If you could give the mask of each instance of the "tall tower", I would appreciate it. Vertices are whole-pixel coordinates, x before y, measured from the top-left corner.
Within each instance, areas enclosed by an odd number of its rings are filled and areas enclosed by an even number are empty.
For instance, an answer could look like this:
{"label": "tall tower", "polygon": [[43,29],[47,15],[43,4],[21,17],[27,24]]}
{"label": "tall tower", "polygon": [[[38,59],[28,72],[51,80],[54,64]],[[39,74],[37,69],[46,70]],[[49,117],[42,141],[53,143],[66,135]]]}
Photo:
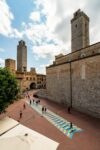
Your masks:
{"label": "tall tower", "polygon": [[5,67],[9,69],[12,73],[15,73],[15,60],[8,58],[9,59],[5,59]]}
{"label": "tall tower", "polygon": [[27,46],[26,46],[24,41],[22,39],[20,42],[19,40],[19,45],[17,47],[17,71],[24,72],[28,71],[27,70]]}
{"label": "tall tower", "polygon": [[73,52],[80,49],[87,47],[89,44],[89,17],[83,12],[79,9],[80,10],[78,10],[75,12],[73,17],[71,21],[71,46],[72,52]]}

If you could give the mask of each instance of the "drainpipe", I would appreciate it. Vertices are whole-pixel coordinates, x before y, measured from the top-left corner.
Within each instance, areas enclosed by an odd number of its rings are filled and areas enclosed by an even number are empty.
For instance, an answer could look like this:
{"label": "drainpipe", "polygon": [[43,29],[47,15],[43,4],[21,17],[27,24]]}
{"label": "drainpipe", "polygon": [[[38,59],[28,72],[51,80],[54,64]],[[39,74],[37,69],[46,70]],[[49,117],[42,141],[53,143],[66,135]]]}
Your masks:
{"label": "drainpipe", "polygon": [[70,106],[72,109],[72,70],[71,61],[70,64]]}

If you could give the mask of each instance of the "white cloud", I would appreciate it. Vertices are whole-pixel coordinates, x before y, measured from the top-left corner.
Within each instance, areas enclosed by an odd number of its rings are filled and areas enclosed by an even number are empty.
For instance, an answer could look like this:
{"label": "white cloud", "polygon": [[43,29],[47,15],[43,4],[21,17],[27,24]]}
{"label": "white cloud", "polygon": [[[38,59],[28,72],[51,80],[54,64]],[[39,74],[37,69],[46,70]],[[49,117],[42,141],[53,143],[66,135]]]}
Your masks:
{"label": "white cloud", "polygon": [[12,25],[12,21],[14,20],[14,16],[10,10],[9,6],[7,4],[6,0],[0,0],[0,21],[1,19],[0,24],[0,34],[1,34],[8,37],[22,37],[21,32],[20,34],[18,30],[13,28]]}
{"label": "white cloud", "polygon": [[61,46],[57,45],[50,44],[50,46],[48,43],[47,45],[37,46],[33,46],[33,53],[37,54],[38,57],[43,58],[48,58],[53,59],[55,55],[58,55],[60,53],[66,53],[66,51],[65,46],[64,48],[61,44]]}
{"label": "white cloud", "polygon": [[11,22],[14,18],[13,14],[11,13],[9,8],[5,0],[1,0],[0,3],[0,20],[3,20],[1,21],[0,22],[0,33],[6,36],[7,34],[8,36],[11,32]]}
{"label": "white cloud", "polygon": [[4,67],[4,65],[5,61],[1,58],[0,59],[0,67]]}
{"label": "white cloud", "polygon": [[26,35],[29,40],[33,41],[33,43],[36,41],[40,43],[38,44],[41,44],[42,36],[43,38],[46,34],[46,30],[45,25],[36,25],[38,24],[34,25],[31,23],[27,25],[25,25],[25,27],[24,35]]}
{"label": "white cloud", "polygon": [[[48,26],[47,28],[47,25],[42,23],[43,24],[35,24],[31,23],[27,24],[23,23],[24,31],[24,36],[25,36],[31,41],[33,53],[35,54],[36,58],[37,61],[40,58],[46,58],[44,59],[49,58],[51,60],[53,60],[54,56],[60,53],[63,53],[70,52],[69,46],[70,47],[68,42],[66,40],[66,43],[63,43],[61,39],[60,41],[50,30]],[[67,52],[66,50],[67,48]]]}
{"label": "white cloud", "polygon": [[[30,15],[30,18],[34,20],[40,20],[40,14],[43,15],[45,15],[47,19],[44,25],[43,23],[40,24],[29,23],[27,24],[23,23],[23,25],[25,29],[24,34],[31,42],[33,46],[32,47],[33,52],[35,55],[37,60],[40,58],[45,58],[43,59],[49,58],[50,62],[54,59],[55,55],[59,54],[60,53],[64,53],[62,54],[69,53],[70,51],[71,44],[70,39],[70,24],[71,16],[73,15],[74,9],[78,9],[77,8],[76,2],[74,2],[72,9],[70,9],[69,5],[71,5],[71,2],[64,0],[53,0],[55,1],[47,0],[36,0],[38,8],[39,8],[39,5],[43,6],[43,9],[38,12],[38,13],[33,11]],[[77,1],[81,2],[80,4],[81,8],[84,4],[79,0]],[[38,15],[37,19],[34,18]],[[51,43],[49,42],[52,41]]]}
{"label": "white cloud", "polygon": [[83,8],[85,6],[86,0],[83,1],[85,2],[83,2],[80,0],[77,1],[77,4],[76,1],[72,0],[68,1],[69,0],[53,0],[55,1],[47,0],[37,0],[37,5],[42,5],[43,7],[42,13],[46,14],[47,18],[46,24],[50,31],[54,33],[57,39],[61,40],[64,44],[68,42],[69,40],[70,42],[70,33],[71,35],[70,28],[70,21],[72,17],[74,11],[75,11],[80,8]]}
{"label": "white cloud", "polygon": [[12,34],[11,32],[10,37],[15,38],[22,38],[23,36],[23,32],[24,31],[20,32],[16,29],[12,29]]}
{"label": "white cloud", "polygon": [[[98,20],[100,20],[100,16],[98,15],[98,19],[97,21],[95,16],[94,18],[96,8],[98,8],[98,14],[100,13],[100,8],[99,1],[87,0],[81,1],[82,0],[77,0],[77,4],[74,0],[67,1],[69,0],[53,0],[55,1],[47,0],[37,0],[36,3],[38,7],[37,6],[38,10],[41,5],[43,9],[38,13],[46,16],[46,21],[44,25],[43,23],[38,25],[31,24],[27,27],[26,32],[27,37],[31,40],[33,47],[32,49],[34,54],[35,54],[37,60],[39,60],[39,58],[45,58],[43,59],[49,58],[50,62],[53,61],[55,55],[59,54],[60,53],[64,53],[62,54],[69,53],[71,50],[71,27],[70,20],[72,19],[73,15],[74,12],[80,8],[83,11],[90,17],[90,40],[91,40],[90,44],[95,42],[100,41],[100,36],[99,27]],[[49,43],[47,42],[51,40],[54,42]],[[90,4],[91,2],[91,6]],[[94,35],[95,33],[95,37]]]}
{"label": "white cloud", "polygon": [[29,18],[34,21],[38,21],[39,23],[40,19],[40,14],[37,10],[36,12],[33,12],[31,13]]}
{"label": "white cloud", "polygon": [[37,0],[37,5],[42,5],[43,7],[42,13],[46,14],[47,19],[46,24],[50,31],[54,33],[57,39],[61,40],[64,44],[67,42],[69,43],[69,41],[71,46],[71,35],[70,20],[72,19],[73,15],[74,12],[80,8],[81,9],[90,17],[90,28],[95,28],[96,30],[94,31],[95,33],[95,37],[92,31],[91,33],[90,31],[90,37],[91,43],[96,43],[94,42],[100,41],[100,32],[96,32],[97,31],[99,31],[100,10],[100,1],[96,0],[87,0],[81,1],[83,0],[77,0],[77,2],[74,0],[52,0],[54,1],[48,0]]}
{"label": "white cloud", "polygon": [[44,64],[40,65],[38,65],[40,66],[36,68],[36,72],[42,74],[46,74],[46,67],[45,69],[46,65]]}

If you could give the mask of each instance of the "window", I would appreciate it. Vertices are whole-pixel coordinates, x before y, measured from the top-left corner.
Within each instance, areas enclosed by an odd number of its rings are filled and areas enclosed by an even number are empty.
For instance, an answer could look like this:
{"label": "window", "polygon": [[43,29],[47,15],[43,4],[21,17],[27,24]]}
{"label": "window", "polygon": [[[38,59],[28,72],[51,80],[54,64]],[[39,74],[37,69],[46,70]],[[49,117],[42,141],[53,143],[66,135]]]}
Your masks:
{"label": "window", "polygon": [[75,26],[77,29],[77,24]]}
{"label": "window", "polygon": [[26,67],[23,67],[23,71],[26,72]]}

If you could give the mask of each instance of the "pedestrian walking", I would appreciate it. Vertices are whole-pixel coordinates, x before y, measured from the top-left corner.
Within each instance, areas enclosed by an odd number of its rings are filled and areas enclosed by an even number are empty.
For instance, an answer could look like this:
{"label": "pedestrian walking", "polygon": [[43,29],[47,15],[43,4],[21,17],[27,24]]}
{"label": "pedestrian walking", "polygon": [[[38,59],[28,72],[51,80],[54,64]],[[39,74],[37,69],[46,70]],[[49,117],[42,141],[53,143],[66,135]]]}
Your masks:
{"label": "pedestrian walking", "polygon": [[45,106],[44,111],[46,114],[47,109]]}
{"label": "pedestrian walking", "polygon": [[22,111],[20,111],[20,118],[22,118]]}
{"label": "pedestrian walking", "polygon": [[71,109],[69,105],[68,110],[69,115],[71,113]]}
{"label": "pedestrian walking", "polygon": [[23,107],[25,110],[26,108],[26,106],[24,102]]}
{"label": "pedestrian walking", "polygon": [[36,102],[36,105],[38,105],[38,99]]}
{"label": "pedestrian walking", "polygon": [[42,115],[44,112],[44,106],[42,106]]}
{"label": "pedestrian walking", "polygon": [[33,105],[35,101],[33,98]]}
{"label": "pedestrian walking", "polygon": [[31,99],[30,101],[30,106],[31,104]]}
{"label": "pedestrian walking", "polygon": [[38,103],[40,103],[40,99],[38,99]]}
{"label": "pedestrian walking", "polygon": [[73,125],[71,121],[70,123],[70,129],[74,128],[73,127]]}

